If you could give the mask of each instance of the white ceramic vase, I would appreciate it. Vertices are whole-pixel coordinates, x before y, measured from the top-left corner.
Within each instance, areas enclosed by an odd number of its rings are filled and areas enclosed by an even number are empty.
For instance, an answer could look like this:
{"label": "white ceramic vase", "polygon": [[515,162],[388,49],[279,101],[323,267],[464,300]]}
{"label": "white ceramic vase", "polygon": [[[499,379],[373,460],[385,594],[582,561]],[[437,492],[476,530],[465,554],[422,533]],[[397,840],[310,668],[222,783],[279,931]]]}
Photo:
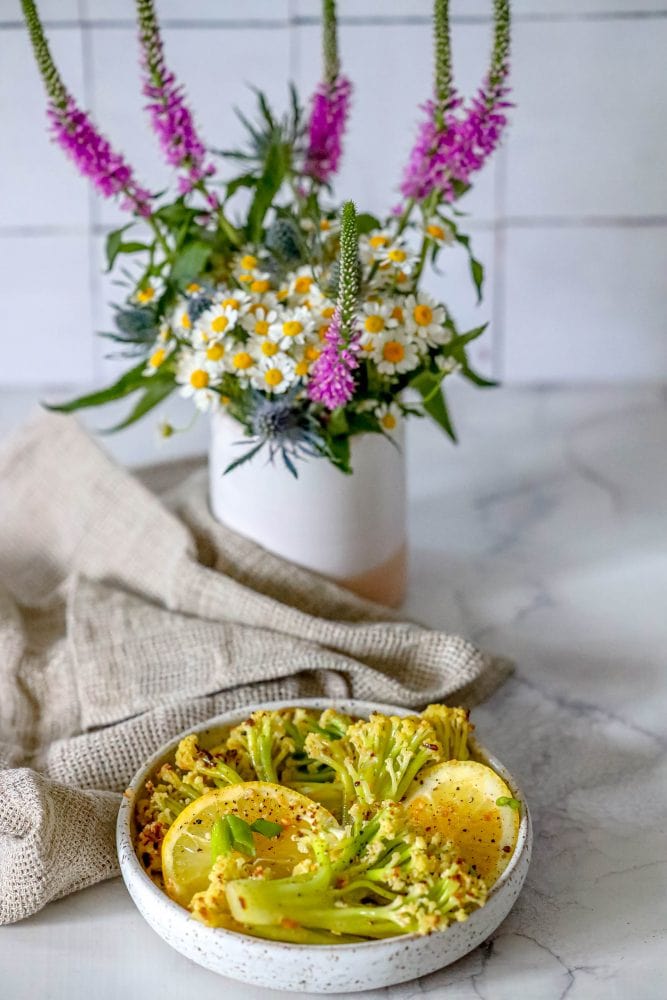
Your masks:
{"label": "white ceramic vase", "polygon": [[237,421],[223,413],[212,416],[209,469],[211,509],[217,520],[276,554],[338,582],[361,595],[390,606],[397,606],[403,599],[406,582],[406,484],[403,434],[396,434],[396,448],[379,433],[354,436],[351,442],[352,475],[344,474],[325,459],[313,458],[297,462],[298,478],[294,478],[278,457],[273,463],[267,461],[266,449],[225,476],[223,471],[249,446]]}

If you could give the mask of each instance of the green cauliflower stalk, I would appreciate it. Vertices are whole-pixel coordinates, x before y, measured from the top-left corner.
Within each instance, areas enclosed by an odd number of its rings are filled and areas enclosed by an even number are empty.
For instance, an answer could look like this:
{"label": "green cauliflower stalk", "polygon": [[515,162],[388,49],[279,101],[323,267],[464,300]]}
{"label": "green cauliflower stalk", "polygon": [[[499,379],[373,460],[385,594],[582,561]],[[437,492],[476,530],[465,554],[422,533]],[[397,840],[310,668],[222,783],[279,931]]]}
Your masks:
{"label": "green cauliflower stalk", "polygon": [[278,784],[281,765],[294,750],[293,738],[287,733],[285,716],[281,713],[264,710],[258,710],[250,715],[246,720],[231,731],[226,742],[227,750],[247,755],[258,780]]}
{"label": "green cauliflower stalk", "polygon": [[312,837],[309,842],[311,857],[292,877],[271,880],[259,877],[241,878],[229,881],[224,886],[225,907],[234,919],[253,933],[263,927],[263,936],[281,939],[284,928],[376,939],[406,933],[427,933],[464,919],[485,900],[486,886],[477,876],[469,872],[450,850],[434,840],[430,843],[408,828],[401,804],[386,801],[375,814],[355,806],[350,827],[344,832],[329,832]]}
{"label": "green cauliflower stalk", "polygon": [[431,704],[421,713],[422,717],[432,725],[442,749],[442,757],[443,761],[452,760],[468,760],[470,756],[468,745],[468,739],[474,727],[469,720],[469,712],[462,708],[452,708],[437,704]]}
{"label": "green cauliflower stalk", "polygon": [[348,727],[344,736],[334,742],[317,733],[309,734],[305,742],[306,752],[311,758],[328,765],[335,771],[343,792],[343,815],[347,816],[353,803],[357,801],[368,804],[401,799],[418,772],[426,765],[442,760],[442,752],[432,725],[425,719],[417,717],[402,717],[373,714],[368,721],[360,721]]}

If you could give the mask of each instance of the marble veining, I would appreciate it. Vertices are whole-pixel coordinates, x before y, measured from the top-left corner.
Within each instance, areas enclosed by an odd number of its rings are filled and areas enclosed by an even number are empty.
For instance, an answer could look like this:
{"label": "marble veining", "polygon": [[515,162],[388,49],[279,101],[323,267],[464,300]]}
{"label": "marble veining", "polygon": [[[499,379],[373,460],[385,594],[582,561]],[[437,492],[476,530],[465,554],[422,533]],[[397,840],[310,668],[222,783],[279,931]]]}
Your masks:
{"label": "marble veining", "polygon": [[[503,390],[480,397],[462,391],[454,401],[463,446],[453,450],[426,424],[413,427],[409,437],[411,572],[408,612],[430,624],[449,627],[516,661],[517,673],[474,716],[480,738],[516,775],[530,801],[534,826],[533,859],[526,884],[514,908],[490,940],[453,966],[406,984],[364,994],[373,1000],[563,1000],[664,1000],[667,953],[667,679],[665,675],[667,567],[667,393],[656,387],[610,387],[601,389]],[[162,998],[264,1000],[272,991],[225,982],[174,953],[144,923],[118,879],[55,903],[34,918],[0,932],[1,992],[12,1000],[26,1000],[40,993],[52,1000],[79,1000],[93,992],[97,1000],[159,992]]]}

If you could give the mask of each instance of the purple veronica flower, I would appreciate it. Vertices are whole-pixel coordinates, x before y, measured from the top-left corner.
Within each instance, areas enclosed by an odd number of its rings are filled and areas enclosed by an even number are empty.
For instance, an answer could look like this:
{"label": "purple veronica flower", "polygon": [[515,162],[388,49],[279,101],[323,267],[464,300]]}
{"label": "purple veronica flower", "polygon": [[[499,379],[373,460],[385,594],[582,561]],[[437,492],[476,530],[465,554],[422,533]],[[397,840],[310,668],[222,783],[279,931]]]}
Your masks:
{"label": "purple veronica flower", "polygon": [[79,109],[73,98],[68,95],[64,104],[60,105],[52,101],[47,111],[55,140],[72,160],[83,175],[89,178],[100,193],[107,197],[123,194],[122,206],[144,217],[151,215],[150,193],[137,183],[130,168],[121,155],[114,151],[107,140],[99,133],[86,113]]}
{"label": "purple veronica flower", "polygon": [[325,82],[321,83],[313,96],[311,114],[309,124],[309,139],[304,168],[306,174],[320,182],[327,183],[337,171],[342,151],[342,139],[345,131],[352,89],[352,85],[348,78],[338,74],[332,83]]}
{"label": "purple veronica flower", "polygon": [[508,118],[503,110],[510,106],[506,98],[508,90],[501,82],[492,87],[486,81],[463,114],[456,114],[461,104],[460,99],[453,99],[439,126],[437,119],[435,102],[429,101],[424,106],[426,117],[419,129],[417,140],[411,153],[400,189],[406,198],[422,200],[437,189],[446,201],[453,201],[456,196],[455,185],[469,185],[473,174],[479,170],[497,147]]}
{"label": "purple veronica flower", "polygon": [[[215,173],[215,166],[206,158],[206,149],[197,132],[192,114],[185,101],[183,88],[177,84],[174,73],[166,67],[162,40],[151,0],[138,0],[140,39],[145,76],[142,90],[149,101],[146,107],[150,114],[153,128],[158,138],[167,162],[182,172],[178,182],[179,193],[186,194],[193,190],[201,181]],[[209,193],[206,198],[211,208],[218,207],[217,197]]]}
{"label": "purple veronica flower", "polygon": [[337,306],[325,336],[325,345],[318,359],[314,363],[308,388],[308,397],[315,402],[320,402],[332,411],[345,404],[352,398],[355,388],[355,382],[352,373],[358,366],[359,334],[354,332],[347,346],[341,332],[341,309]]}

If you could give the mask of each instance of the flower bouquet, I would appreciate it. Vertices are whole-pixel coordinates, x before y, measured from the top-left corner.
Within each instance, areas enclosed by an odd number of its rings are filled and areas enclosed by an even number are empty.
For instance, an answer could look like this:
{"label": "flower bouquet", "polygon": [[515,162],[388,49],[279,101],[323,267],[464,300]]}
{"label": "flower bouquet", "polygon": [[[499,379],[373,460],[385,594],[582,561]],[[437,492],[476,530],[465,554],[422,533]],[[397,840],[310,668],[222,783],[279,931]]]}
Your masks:
{"label": "flower bouquet", "polygon": [[[493,384],[471,369],[466,348],[486,327],[460,332],[445,304],[420,288],[425,267],[434,265],[448,246],[459,243],[469,252],[472,282],[480,298],[484,271],[462,230],[455,202],[469,190],[473,176],[497,146],[506,121],[510,15],[508,0],[494,0],[494,37],[489,72],[477,95],[465,104],[452,85],[448,0],[434,0],[435,85],[400,185],[401,202],[382,219],[334,201],[331,184],[339,165],[353,87],[339,61],[335,0],[322,0],[324,74],[306,115],[292,86],[289,111],[278,117],[259,91],[256,121],[240,116],[248,135],[244,149],[210,151],[200,138],[182,89],[167,66],[153,0],[136,0],[144,94],[151,123],[165,157],[177,174],[177,197],[151,193],[103,136],[67,90],[53,62],[33,0],[21,0],[47,97],[52,136],[103,196],[116,198],[137,220],[107,235],[107,267],[125,263],[126,299],[115,306],[115,331],[102,334],[135,363],[112,386],[52,408],[66,413],[133,395],[134,405],[115,431],[135,422],[176,391],[227,428],[224,463],[217,455],[215,478],[242,467],[279,459],[285,473],[300,480],[313,465],[359,475],[357,440],[398,441],[403,417],[429,415],[455,440],[443,383],[454,371],[481,387]],[[234,166],[231,178],[221,179],[221,163]],[[177,429],[164,420],[160,432],[168,437]]]}

